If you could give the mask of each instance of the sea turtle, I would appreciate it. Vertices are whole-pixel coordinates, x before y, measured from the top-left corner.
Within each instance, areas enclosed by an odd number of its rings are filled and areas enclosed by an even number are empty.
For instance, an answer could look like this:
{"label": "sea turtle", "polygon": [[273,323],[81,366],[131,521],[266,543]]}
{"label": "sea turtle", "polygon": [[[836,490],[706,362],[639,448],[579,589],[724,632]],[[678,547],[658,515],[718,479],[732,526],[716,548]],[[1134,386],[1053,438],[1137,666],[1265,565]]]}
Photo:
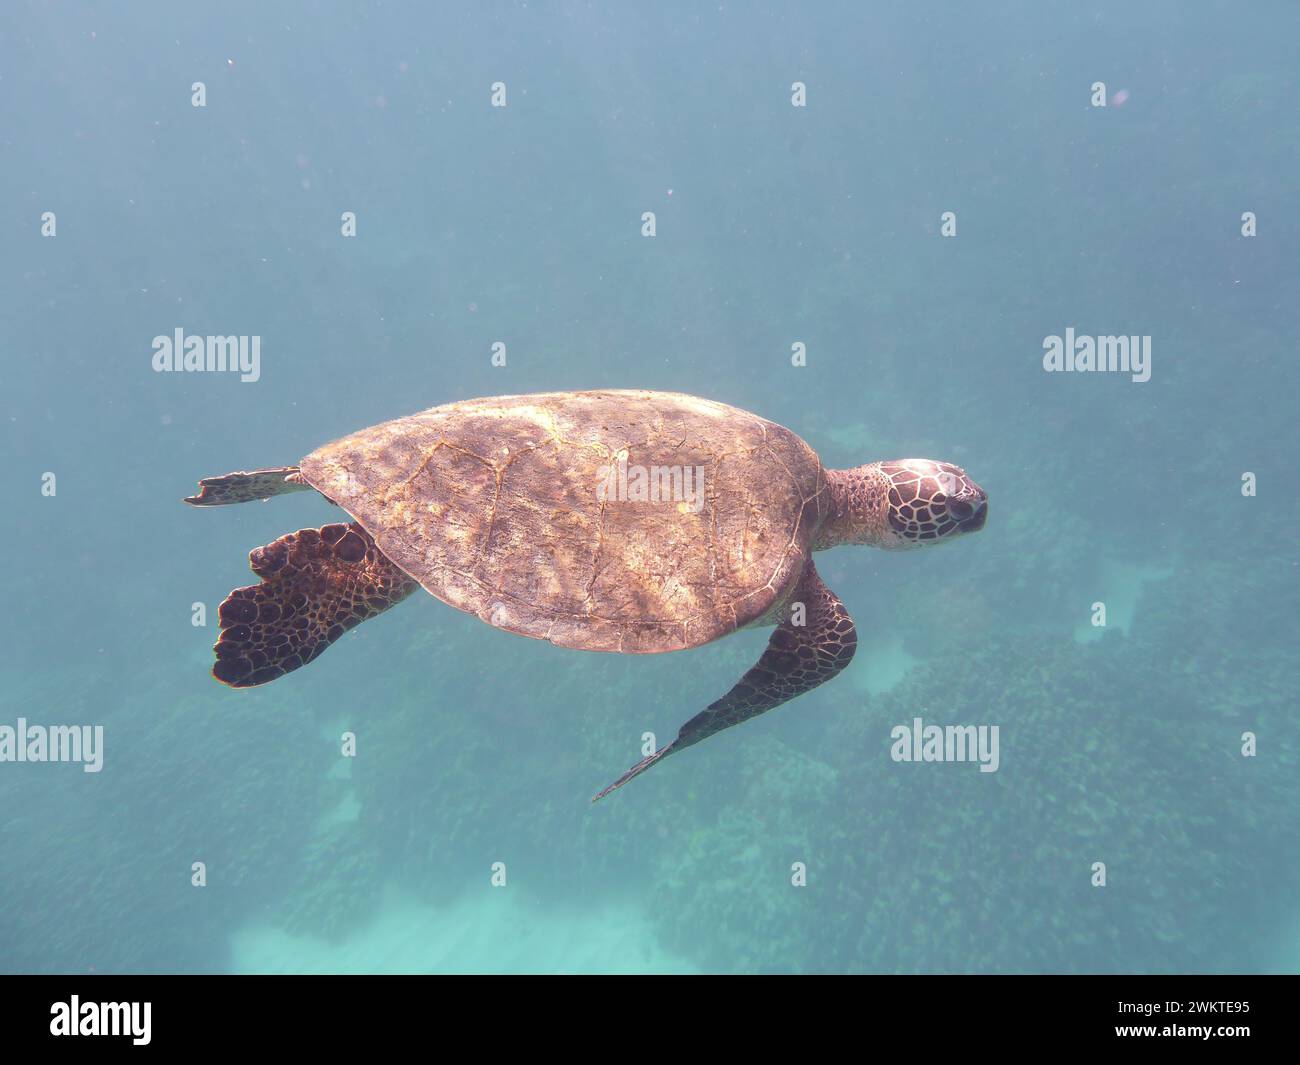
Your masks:
{"label": "sea turtle", "polygon": [[984,527],[986,494],[955,464],[915,459],[881,461],[845,470],[826,470],[811,447],[790,430],[741,409],[684,394],[650,391],[586,391],[498,397],[447,404],[361,430],[317,449],[297,464],[203,479],[190,505],[220,505],[315,489],[354,520],[287,534],[248,556],[260,583],[235,590],[220,605],[214,677],[235,688],[260,685],[307,664],[354,625],[389,608],[422,586],[435,597],[503,629],[570,648],[648,654],[694,647],[750,626],[777,626],[757,664],[724,696],[683,725],[675,740],[643,759],[595,797],[602,798],[668,755],[794,698],[833,677],[849,663],[857,646],[854,624],[843,604],[818,576],[811,553],[846,543],[901,549],[946,542]]}

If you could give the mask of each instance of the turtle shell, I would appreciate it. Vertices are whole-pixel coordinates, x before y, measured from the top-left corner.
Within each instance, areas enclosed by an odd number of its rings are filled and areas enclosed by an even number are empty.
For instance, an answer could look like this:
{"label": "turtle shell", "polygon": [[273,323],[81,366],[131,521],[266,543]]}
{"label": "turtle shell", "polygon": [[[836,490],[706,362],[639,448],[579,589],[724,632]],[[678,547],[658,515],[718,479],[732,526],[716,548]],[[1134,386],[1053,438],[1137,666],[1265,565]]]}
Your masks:
{"label": "turtle shell", "polygon": [[377,425],[323,446],[299,464],[305,480],[360,521],[388,558],[439,599],[501,628],[573,648],[620,652],[659,652],[701,645],[764,617],[781,607],[799,579],[814,532],[830,503],[825,475],[815,451],[789,430],[737,408],[682,394],[647,391],[593,391],[499,397],[454,403]]}

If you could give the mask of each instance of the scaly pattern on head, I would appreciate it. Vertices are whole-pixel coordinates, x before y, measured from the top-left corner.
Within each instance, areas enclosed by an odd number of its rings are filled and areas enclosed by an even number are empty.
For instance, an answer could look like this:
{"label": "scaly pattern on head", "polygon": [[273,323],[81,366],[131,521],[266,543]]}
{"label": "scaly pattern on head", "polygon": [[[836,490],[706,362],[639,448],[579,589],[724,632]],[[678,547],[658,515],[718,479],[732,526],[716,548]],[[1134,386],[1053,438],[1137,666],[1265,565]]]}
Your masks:
{"label": "scaly pattern on head", "polygon": [[987,498],[983,490],[970,479],[962,468],[949,463],[920,459],[906,459],[881,462],[880,468],[888,483],[888,524],[899,543],[881,545],[908,547],[919,546],[983,528],[987,514]]}
{"label": "scaly pattern on head", "polygon": [[874,463],[847,470],[826,471],[836,503],[834,516],[819,533],[814,547],[819,548],[848,543],[867,544],[890,549],[911,548],[950,541],[961,534],[981,530],[987,517],[987,495],[958,465],[921,459],[900,459]]}

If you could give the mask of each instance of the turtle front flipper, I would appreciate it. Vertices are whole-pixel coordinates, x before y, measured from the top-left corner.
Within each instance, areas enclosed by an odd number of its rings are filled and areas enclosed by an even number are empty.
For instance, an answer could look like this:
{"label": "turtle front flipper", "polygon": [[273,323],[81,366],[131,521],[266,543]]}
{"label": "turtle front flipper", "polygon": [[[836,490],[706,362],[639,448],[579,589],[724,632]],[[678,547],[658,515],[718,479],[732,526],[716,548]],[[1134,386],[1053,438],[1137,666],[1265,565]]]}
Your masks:
{"label": "turtle front flipper", "polygon": [[199,481],[200,491],[197,495],[185,497],[183,501],[195,506],[213,506],[267,499],[275,495],[298,491],[311,490],[312,486],[303,479],[298,467],[280,467],[251,471],[239,471],[216,477],[206,478]]}
{"label": "turtle front flipper", "polygon": [[260,685],[311,662],[346,631],[401,601],[419,586],[382,554],[368,533],[357,522],[310,528],[286,535],[249,553],[251,569],[263,580],[259,584],[234,590],[219,606],[220,637],[214,647],[217,660],[211,672],[217,680],[236,688]]}
{"label": "turtle front flipper", "polygon": [[[810,558],[789,604],[793,616],[777,627],[760,659],[728,693],[682,726],[676,739],[632,767],[622,777],[593,797],[593,803],[637,776],[668,755],[696,743],[717,732],[776,707],[836,676],[853,658],[857,640],[855,626],[842,602],[821,580]],[[803,625],[794,624],[793,607],[803,604]]]}

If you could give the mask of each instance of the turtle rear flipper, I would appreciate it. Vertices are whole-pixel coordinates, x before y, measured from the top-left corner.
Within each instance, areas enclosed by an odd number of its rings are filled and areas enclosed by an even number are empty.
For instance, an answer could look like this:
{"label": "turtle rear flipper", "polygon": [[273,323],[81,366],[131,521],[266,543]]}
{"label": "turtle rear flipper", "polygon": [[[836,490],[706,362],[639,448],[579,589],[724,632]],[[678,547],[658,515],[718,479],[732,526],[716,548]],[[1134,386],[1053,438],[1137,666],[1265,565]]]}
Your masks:
{"label": "turtle rear flipper", "polygon": [[216,477],[199,480],[200,492],[196,495],[184,498],[184,502],[197,506],[213,506],[267,499],[275,495],[298,491],[311,490],[312,486],[303,479],[298,467],[292,466],[249,471],[239,471]]}
{"label": "turtle rear flipper", "polygon": [[211,672],[217,680],[236,688],[260,685],[311,662],[345,632],[407,597],[418,585],[381,553],[368,533],[357,522],[298,530],[250,553],[250,565],[262,583],[234,590],[219,606],[221,634],[214,648],[217,660]]}

